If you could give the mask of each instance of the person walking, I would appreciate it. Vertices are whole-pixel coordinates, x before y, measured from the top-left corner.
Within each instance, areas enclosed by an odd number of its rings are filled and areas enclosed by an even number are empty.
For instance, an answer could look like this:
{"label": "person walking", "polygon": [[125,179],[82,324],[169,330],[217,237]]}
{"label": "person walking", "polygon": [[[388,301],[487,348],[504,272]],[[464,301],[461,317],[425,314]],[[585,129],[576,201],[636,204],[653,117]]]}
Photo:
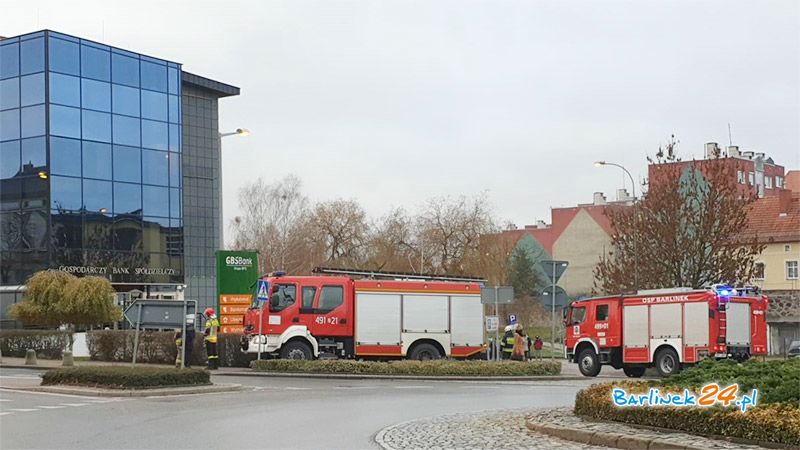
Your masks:
{"label": "person walking", "polygon": [[502,343],[502,359],[506,360],[511,359],[512,354],[515,340],[514,333],[515,325],[511,324],[511,325],[506,326],[504,335]]}
{"label": "person walking", "polygon": [[543,343],[542,339],[538,336],[535,336],[535,338],[533,346],[535,354],[536,359],[542,359],[542,353]]}
{"label": "person walking", "polygon": [[525,341],[524,332],[522,327],[519,323],[514,331],[514,342],[513,346],[511,359],[518,361],[525,361]]}
{"label": "person walking", "polygon": [[528,361],[531,359],[531,355],[532,341],[530,337],[530,336],[523,332],[523,336],[525,341],[525,360]]}
{"label": "person walking", "polygon": [[204,339],[206,347],[206,351],[208,356],[207,365],[207,369],[212,370],[218,369],[218,364],[217,343],[220,324],[213,308],[206,308],[203,315],[207,318],[204,333]]}

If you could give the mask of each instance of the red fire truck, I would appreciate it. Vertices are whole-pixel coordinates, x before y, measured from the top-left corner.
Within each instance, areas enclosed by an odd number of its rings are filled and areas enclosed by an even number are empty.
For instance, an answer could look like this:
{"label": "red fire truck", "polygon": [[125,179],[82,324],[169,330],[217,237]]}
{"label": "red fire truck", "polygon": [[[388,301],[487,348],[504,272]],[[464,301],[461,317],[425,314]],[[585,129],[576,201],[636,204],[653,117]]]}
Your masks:
{"label": "red fire truck", "polygon": [[726,286],[717,286],[708,290],[693,290],[688,288],[641,291],[634,295],[611,296],[574,301],[565,312],[565,353],[568,360],[577,363],[582,375],[595,377],[599,373],[602,365],[610,365],[617,369],[621,368],[628,377],[642,377],[646,368],[654,366],[662,377],[677,373],[683,365],[696,363],[707,357],[723,358],[728,357],[743,360],[755,355],[764,355],[767,351],[766,313],[768,297],[745,290],[739,290]]}
{"label": "red fire truck", "polygon": [[436,359],[446,357],[468,358],[483,351],[483,329],[484,315],[480,295],[480,279],[471,277],[423,275],[340,269],[317,268],[313,271],[324,276],[289,276],[279,273],[264,277],[269,291],[269,302],[259,303],[257,299],[245,313],[242,351],[253,354],[259,352],[290,359],[337,358],[389,358]]}

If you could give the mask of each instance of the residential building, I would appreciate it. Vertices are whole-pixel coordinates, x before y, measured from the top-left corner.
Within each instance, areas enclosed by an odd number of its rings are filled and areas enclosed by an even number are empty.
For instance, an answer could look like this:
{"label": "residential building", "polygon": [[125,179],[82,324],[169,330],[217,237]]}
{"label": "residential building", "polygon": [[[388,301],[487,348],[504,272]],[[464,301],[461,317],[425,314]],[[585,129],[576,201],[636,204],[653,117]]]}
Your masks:
{"label": "residential building", "polygon": [[239,94],[238,88],[185,72],[180,64],[48,30],[0,40],[0,254],[0,326],[15,326],[5,312],[8,305],[20,300],[23,282],[36,271],[49,269],[107,277],[123,298],[133,296],[180,298],[185,295],[205,306],[216,305],[214,254],[221,244],[218,108],[218,98]]}

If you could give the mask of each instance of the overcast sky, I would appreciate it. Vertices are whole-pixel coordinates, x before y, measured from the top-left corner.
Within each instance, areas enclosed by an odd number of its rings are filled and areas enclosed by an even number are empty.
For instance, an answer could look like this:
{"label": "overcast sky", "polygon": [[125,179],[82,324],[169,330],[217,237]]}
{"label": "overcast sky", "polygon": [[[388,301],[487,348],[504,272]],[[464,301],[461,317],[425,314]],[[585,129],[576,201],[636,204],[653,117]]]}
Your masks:
{"label": "overcast sky", "polygon": [[499,220],[510,220],[520,226],[549,218],[549,207],[589,202],[595,190],[612,195],[624,182],[620,169],[592,167],[600,158],[626,165],[636,178],[646,175],[645,154],[651,154],[674,133],[680,141],[678,149],[683,158],[701,157],[704,143],[712,140],[727,146],[729,122],[734,143],[743,149],[765,152],[789,170],[800,167],[800,1],[666,1],[334,1],[70,1],[0,0],[0,35],[10,36],[47,28],[182,63],[185,70],[241,87],[242,96],[221,100],[221,132],[245,126],[253,135],[223,140],[225,223],[237,214],[236,191],[243,183],[260,176],[270,180],[297,173],[311,200],[356,199],[375,217],[398,205],[413,211],[428,196],[487,193]]}

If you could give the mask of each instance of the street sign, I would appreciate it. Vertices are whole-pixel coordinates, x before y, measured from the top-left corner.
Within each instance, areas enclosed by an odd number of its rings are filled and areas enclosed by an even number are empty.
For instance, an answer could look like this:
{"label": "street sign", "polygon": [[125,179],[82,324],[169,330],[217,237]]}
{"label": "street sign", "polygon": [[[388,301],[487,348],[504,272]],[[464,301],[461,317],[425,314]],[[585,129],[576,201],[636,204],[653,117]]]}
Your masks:
{"label": "street sign", "polygon": [[514,292],[513,287],[507,286],[485,286],[481,288],[481,304],[511,304],[514,300]]}
{"label": "street sign", "polygon": [[498,330],[499,328],[499,320],[498,316],[487,316],[485,317],[486,323],[486,331],[489,332],[494,332]]}
{"label": "street sign", "polygon": [[549,260],[545,260],[540,262],[540,266],[552,284],[557,283],[560,278],[563,274],[569,264],[568,261]]}
{"label": "street sign", "polygon": [[[258,271],[257,253],[253,251],[216,251],[217,282],[217,309],[221,321],[227,318],[228,323],[242,320],[248,308],[252,303],[253,295],[259,293],[260,289],[257,289]],[[230,332],[240,332],[241,326],[224,326],[219,330],[223,334]]]}
{"label": "street sign", "polygon": [[[555,304],[556,308],[562,308],[566,307],[569,303],[569,298],[564,289],[557,285],[555,288],[556,295],[555,300]],[[542,305],[546,307],[551,307],[553,303],[553,295],[552,297],[553,288],[549,286],[547,288],[543,289],[539,297],[539,300]]]}
{"label": "street sign", "polygon": [[517,322],[517,318],[516,314],[509,314],[507,319],[507,323],[510,325],[516,324]]}
{"label": "street sign", "polygon": [[258,280],[257,289],[257,298],[260,302],[264,302],[269,300],[269,284],[267,280]]}
{"label": "street sign", "polygon": [[184,311],[184,302],[177,300],[158,300],[138,299],[131,304],[124,312],[125,317],[132,326],[136,327],[138,321],[139,327],[163,328],[182,328],[185,322],[186,315],[196,315],[196,300],[186,300],[186,311]]}

